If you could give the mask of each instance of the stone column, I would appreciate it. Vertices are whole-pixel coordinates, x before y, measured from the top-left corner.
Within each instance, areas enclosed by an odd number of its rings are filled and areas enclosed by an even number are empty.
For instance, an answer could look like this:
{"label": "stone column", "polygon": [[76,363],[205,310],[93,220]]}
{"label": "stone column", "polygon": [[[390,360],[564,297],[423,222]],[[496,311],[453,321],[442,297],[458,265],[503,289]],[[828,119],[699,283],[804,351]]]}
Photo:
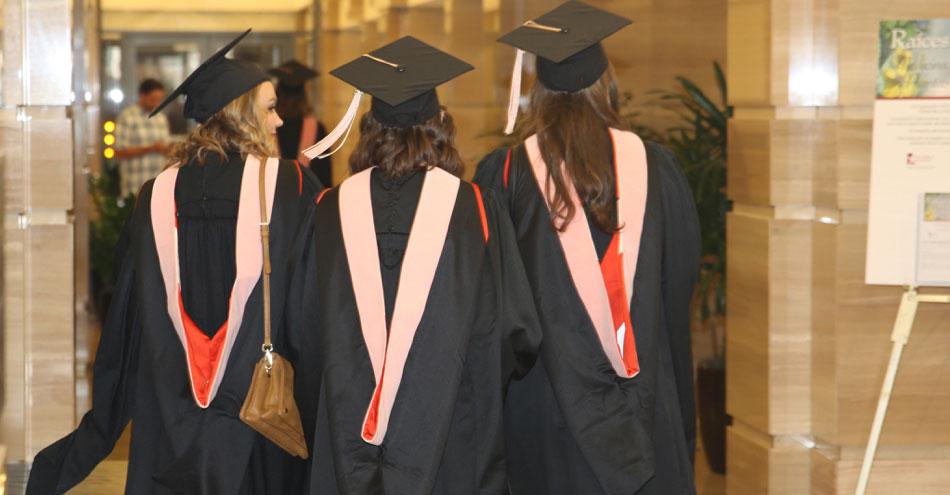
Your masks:
{"label": "stone column", "polygon": [[27,465],[37,451],[69,431],[75,422],[74,349],[74,281],[73,170],[72,71],[72,2],[65,0],[6,0],[3,5],[3,51],[0,155],[3,161],[3,400],[0,412],[0,438],[6,444],[10,492],[20,493]]}
{"label": "stone column", "polygon": [[837,64],[818,55],[835,53],[835,47],[825,37],[827,1],[730,0],[728,7],[727,46],[729,98],[736,111],[729,127],[728,194],[735,206],[727,221],[727,411],[734,420],[727,434],[727,489],[729,494],[808,494],[809,481],[808,450],[811,445],[811,253],[812,229],[816,219],[814,177],[816,168],[829,158],[823,141],[834,122],[826,112],[837,103]]}

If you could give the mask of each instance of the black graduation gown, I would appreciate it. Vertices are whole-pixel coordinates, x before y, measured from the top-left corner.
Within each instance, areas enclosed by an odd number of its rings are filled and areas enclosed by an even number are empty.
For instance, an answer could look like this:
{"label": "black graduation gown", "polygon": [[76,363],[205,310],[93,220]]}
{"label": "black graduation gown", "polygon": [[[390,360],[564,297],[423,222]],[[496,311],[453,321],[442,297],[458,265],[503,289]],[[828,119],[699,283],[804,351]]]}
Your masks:
{"label": "black graduation gown", "polygon": [[[503,397],[510,377],[522,375],[532,365],[540,337],[537,317],[510,225],[490,193],[483,192],[489,238],[486,244],[473,185],[461,182],[444,244],[421,320],[413,340],[383,443],[378,447],[362,440],[361,427],[376,384],[373,369],[363,336],[340,225],[339,189],[329,190],[318,204],[314,227],[322,239],[313,249],[315,261],[306,277],[317,324],[310,333],[323,362],[310,493],[359,495],[382,494],[437,494],[454,495],[507,493],[503,431]],[[407,179],[385,181],[374,170],[371,191],[387,318],[391,318],[402,258],[423,180],[421,173]]]}
{"label": "black graduation gown", "polygon": [[[154,180],[144,184],[116,255],[120,265],[115,295],[103,327],[93,369],[93,407],[82,419],[76,430],[35,455],[27,491],[30,495],[61,494],[83,480],[111,450],[129,421],[133,422],[126,490],[130,494],[280,494],[304,492],[307,462],[291,456],[247,427],[238,417],[262,343],[262,304],[260,279],[252,291],[219,390],[207,409],[200,409],[192,395],[184,350],[166,309],[166,295],[151,224],[150,204]],[[213,156],[203,168],[191,163],[181,168],[175,185],[183,304],[188,314],[210,337],[227,318],[228,296],[234,279],[236,214],[244,161],[233,153],[225,163]],[[273,339],[276,351],[294,363],[301,363],[296,333],[288,332],[282,323],[288,280],[286,267],[299,253],[299,235],[312,217],[319,184],[311,174],[289,161],[280,161],[271,216],[272,302]],[[311,424],[315,413],[315,403],[300,402],[305,424]]]}
{"label": "black graduation gown", "polygon": [[[630,308],[641,373],[630,380],[617,376],[597,340],[594,327],[577,292],[523,144],[511,149],[507,187],[504,180],[508,150],[497,150],[485,158],[478,167],[474,181],[497,192],[510,213],[542,323],[544,339],[538,363],[524,380],[511,384],[506,409],[509,470],[513,494],[584,495],[683,494],[695,493],[692,459],[695,442],[695,421],[689,319],[689,303],[698,270],[700,242],[697,216],[689,187],[672,153],[657,144],[647,143],[648,189],[645,216]],[[610,237],[589,221],[599,257],[604,256]]]}
{"label": "black graduation gown", "polygon": [[[282,158],[296,160],[300,152],[301,135],[303,130],[303,118],[285,119],[282,126],[277,129],[278,142]],[[319,180],[321,184],[328,185],[332,184],[332,157],[316,158],[310,160],[309,167]],[[317,142],[327,135],[327,130],[321,121],[317,119],[317,132],[313,142]]]}

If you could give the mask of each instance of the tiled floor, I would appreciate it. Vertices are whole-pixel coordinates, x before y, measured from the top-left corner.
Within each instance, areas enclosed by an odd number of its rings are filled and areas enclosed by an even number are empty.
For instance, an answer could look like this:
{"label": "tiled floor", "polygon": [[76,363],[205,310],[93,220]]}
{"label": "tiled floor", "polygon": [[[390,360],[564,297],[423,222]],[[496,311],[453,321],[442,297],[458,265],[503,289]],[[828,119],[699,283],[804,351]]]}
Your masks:
{"label": "tiled floor", "polygon": [[[98,495],[119,494],[123,492],[127,461],[113,460],[107,460],[99,465],[86,481],[69,493],[73,495]],[[725,495],[725,481],[724,476],[712,474],[700,464],[697,468],[697,485],[698,495]]]}
{"label": "tiled floor", "polygon": [[[123,493],[127,462],[121,459],[127,452],[127,438],[123,439],[117,449],[124,449],[113,453],[105,462],[101,463],[95,471],[79,486],[70,492],[70,495],[102,495],[119,494]],[[710,472],[700,449],[697,456],[696,480],[698,495],[725,495],[725,477]]]}
{"label": "tiled floor", "polygon": [[697,495],[725,495],[726,491],[725,476],[714,473],[710,470],[700,447],[697,452],[696,465],[696,479]]}

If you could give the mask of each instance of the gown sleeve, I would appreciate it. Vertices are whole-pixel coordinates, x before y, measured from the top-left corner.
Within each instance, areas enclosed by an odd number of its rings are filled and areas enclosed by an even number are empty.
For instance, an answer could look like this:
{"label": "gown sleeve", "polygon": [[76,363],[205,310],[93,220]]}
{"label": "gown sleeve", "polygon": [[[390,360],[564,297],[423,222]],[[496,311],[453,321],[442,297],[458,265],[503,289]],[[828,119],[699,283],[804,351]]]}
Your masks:
{"label": "gown sleeve", "polygon": [[488,241],[492,267],[494,271],[496,303],[498,319],[506,344],[506,352],[504,358],[504,369],[509,377],[520,378],[527,374],[534,364],[542,338],[540,323],[534,301],[533,295],[517,245],[514,231],[509,216],[503,206],[499,205],[495,195],[491,190],[482,192],[484,200],[490,236]]}
{"label": "gown sleeve", "polygon": [[288,286],[283,326],[285,330],[288,355],[294,367],[295,383],[295,399],[303,421],[304,432],[308,445],[308,450],[312,450],[314,421],[307,420],[316,418],[317,394],[319,382],[317,355],[314,344],[317,309],[315,248],[315,232],[313,226],[316,209],[316,200],[324,189],[322,181],[307,168],[302,168],[302,192],[299,199],[303,213],[293,240],[288,268]]}
{"label": "gown sleeve", "polygon": [[307,420],[316,418],[318,402],[317,396],[321,379],[316,340],[318,305],[315,251],[315,234],[313,226],[314,210],[310,210],[294,248],[294,259],[290,267],[290,278],[285,315],[285,326],[291,358],[295,368],[295,398],[303,420],[304,433],[309,449],[312,453],[315,422]]}
{"label": "gown sleeve", "polygon": [[479,163],[472,181],[483,188],[493,192],[497,201],[509,209],[511,205],[507,198],[508,194],[506,180],[506,165],[509,161],[512,150],[505,148],[501,148],[493,151],[484,157]]}
{"label": "gown sleeve", "polygon": [[115,258],[119,265],[115,291],[103,327],[93,367],[92,409],[83,416],[76,430],[39,452],[34,458],[26,491],[28,495],[62,494],[80,482],[109,454],[131,418],[134,401],[140,337],[140,316],[136,306],[135,263],[138,237],[135,230],[148,224],[147,213],[151,187],[151,181],[143,188],[131,219],[126,223],[118,244]]}
{"label": "gown sleeve", "polygon": [[694,287],[698,277],[701,243],[700,230],[697,213],[690,187],[682,171],[681,165],[669,150],[657,145],[653,145],[662,184],[662,200],[664,228],[662,278],[662,293],[675,381],[690,458],[694,460],[696,441],[696,413],[693,384],[693,368],[691,343],[690,304]]}

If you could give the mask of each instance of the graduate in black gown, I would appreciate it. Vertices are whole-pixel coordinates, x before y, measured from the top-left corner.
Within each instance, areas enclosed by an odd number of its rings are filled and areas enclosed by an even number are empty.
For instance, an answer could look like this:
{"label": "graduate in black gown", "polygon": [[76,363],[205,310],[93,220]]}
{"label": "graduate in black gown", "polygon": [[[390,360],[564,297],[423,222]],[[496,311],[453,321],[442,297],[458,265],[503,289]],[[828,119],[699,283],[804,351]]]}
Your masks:
{"label": "graduate in black gown", "polygon": [[318,72],[294,60],[290,60],[268,71],[277,81],[276,89],[278,98],[277,111],[284,124],[276,131],[281,157],[287,159],[298,160],[300,164],[311,169],[324,186],[330,186],[332,179],[332,165],[330,157],[311,159],[300,152],[311,146],[327,135],[326,127],[314,114],[306,88],[306,83],[318,76]]}
{"label": "graduate in black gown", "polygon": [[[316,314],[315,345],[323,364],[312,471],[311,493],[360,495],[375,494],[507,494],[503,429],[503,397],[510,378],[525,373],[532,364],[541,333],[510,223],[491,194],[458,178],[464,168],[453,143],[455,130],[451,115],[440,105],[434,87],[472,68],[467,64],[413,38],[405,37],[332,71],[334,75],[372,95],[372,108],[360,119],[360,138],[350,159],[351,177],[319,198],[314,227],[321,240],[313,246],[313,264],[304,278]],[[358,106],[359,91],[350,110]]]}
{"label": "graduate in black gown", "polygon": [[[164,494],[281,494],[305,492],[308,462],[291,456],[240,421],[238,414],[247,393],[254,365],[262,356],[261,238],[258,173],[265,159],[265,191],[269,204],[273,339],[275,350],[301,368],[298,337],[283,325],[289,264],[299,253],[298,234],[311,219],[320,185],[312,175],[291,162],[265,157],[277,155],[274,132],[281,122],[274,110],[276,95],[266,73],[254,65],[223,57],[247,32],[203,63],[161,106],[185,94],[185,115],[200,124],[173,153],[176,163],[143,186],[118,248],[119,271],[115,295],[103,327],[93,369],[93,405],[76,430],[35,455],[27,490],[30,495],[61,494],[82,481],[111,450],[129,421],[133,422],[125,493],[139,495]],[[298,400],[305,425],[313,424],[315,404]]]}
{"label": "graduate in black gown", "polygon": [[[509,472],[512,494],[584,495],[671,495],[695,493],[692,460],[695,441],[689,303],[697,274],[700,241],[696,211],[687,183],[673,154],[658,144],[645,143],[624,128],[617,111],[617,89],[601,41],[630,21],[573,0],[503,36],[500,40],[519,48],[516,66],[526,50],[537,54],[537,73],[518,145],[491,153],[478,167],[474,182],[495,191],[511,216],[542,324],[543,341],[538,362],[525,379],[511,385],[506,411]],[[516,114],[521,67],[515,67],[509,130]]]}

